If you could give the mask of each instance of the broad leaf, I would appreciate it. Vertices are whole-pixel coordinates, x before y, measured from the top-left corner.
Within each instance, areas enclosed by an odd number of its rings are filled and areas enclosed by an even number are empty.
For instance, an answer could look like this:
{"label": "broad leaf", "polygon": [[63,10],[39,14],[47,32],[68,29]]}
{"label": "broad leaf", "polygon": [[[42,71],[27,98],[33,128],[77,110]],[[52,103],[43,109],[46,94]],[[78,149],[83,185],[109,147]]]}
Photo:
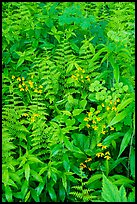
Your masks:
{"label": "broad leaf", "polygon": [[114,117],[107,127],[113,126],[115,124],[119,122],[125,118],[128,114],[128,112],[129,111],[125,110],[123,111]]}
{"label": "broad leaf", "polygon": [[13,202],[12,195],[12,191],[10,187],[11,186],[6,185],[8,186],[5,186],[5,195],[8,202]]}
{"label": "broad leaf", "polygon": [[79,115],[83,110],[84,109],[74,109],[73,112],[73,116]]}
{"label": "broad leaf", "polygon": [[30,167],[28,163],[26,163],[25,166],[25,177],[28,182],[30,175]]}
{"label": "broad leaf", "polygon": [[124,136],[121,143],[120,148],[119,154],[118,157],[120,157],[120,156],[128,145],[131,138],[132,129],[129,129],[128,131]]}
{"label": "broad leaf", "polygon": [[107,202],[120,202],[119,192],[117,187],[109,181],[105,175],[103,175],[103,180],[102,195],[103,199]]}

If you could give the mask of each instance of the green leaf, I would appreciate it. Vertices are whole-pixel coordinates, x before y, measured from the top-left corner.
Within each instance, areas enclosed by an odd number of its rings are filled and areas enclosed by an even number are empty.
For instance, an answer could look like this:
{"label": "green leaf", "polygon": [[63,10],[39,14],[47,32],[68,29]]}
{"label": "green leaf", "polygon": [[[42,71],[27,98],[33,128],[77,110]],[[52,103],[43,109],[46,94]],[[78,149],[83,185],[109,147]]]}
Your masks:
{"label": "green leaf", "polygon": [[119,158],[116,160],[112,162],[114,163],[110,164],[109,169],[110,167],[109,172],[110,174],[110,171],[116,167],[117,165],[118,167],[118,163],[119,164],[124,160],[128,158],[126,157],[121,157],[123,158]]}
{"label": "green leaf", "polygon": [[72,113],[73,113],[73,116],[79,115],[83,110],[84,109],[74,109]]}
{"label": "green leaf", "polygon": [[121,201],[119,202],[127,202],[126,191],[123,185],[122,185],[119,190],[119,194]]}
{"label": "green leaf", "polygon": [[60,198],[63,203],[65,199],[65,190],[61,182],[59,185],[59,198]]}
{"label": "green leaf", "polygon": [[80,103],[80,108],[82,108],[84,110],[87,104],[87,100],[81,100]]}
{"label": "green leaf", "polygon": [[128,200],[128,202],[135,202],[135,188],[133,188],[133,191],[129,193]]}
{"label": "green leaf", "polygon": [[63,186],[67,192],[67,182],[66,175],[64,173],[62,176],[62,182]]}
{"label": "green leaf", "polygon": [[20,67],[21,65],[24,61],[24,56],[22,57],[20,57],[17,63],[16,68]]}
{"label": "green leaf", "polygon": [[73,61],[72,63],[70,63],[66,71],[66,75],[67,74],[72,71],[74,63],[73,65]]}
{"label": "green leaf", "polygon": [[71,116],[71,112],[66,110],[61,112],[63,112],[63,114],[70,116]]}
{"label": "green leaf", "polygon": [[106,137],[103,141],[102,144],[105,145],[109,145],[113,140],[118,138],[124,135],[122,134],[124,133],[118,132],[111,134]]}
{"label": "green leaf", "polygon": [[109,60],[113,68],[114,80],[115,78],[116,83],[119,83],[119,67],[117,61],[116,63],[113,56],[111,56]]}
{"label": "green leaf", "polygon": [[127,110],[125,110],[123,111],[114,117],[107,127],[109,127],[119,122],[124,119],[127,115],[128,114]]}
{"label": "green leaf", "polygon": [[2,182],[6,184],[8,183],[9,178],[9,174],[8,169],[4,169],[3,173],[2,174]]}
{"label": "green leaf", "polygon": [[36,189],[37,191],[37,195],[39,196],[44,188],[45,184],[44,182],[43,182],[39,184]]}
{"label": "green leaf", "polygon": [[64,153],[63,156],[63,165],[65,170],[68,171],[70,170],[70,162],[68,158],[67,153]]}
{"label": "green leaf", "polygon": [[8,186],[5,186],[5,196],[8,202],[13,202],[12,195],[12,191],[10,187],[11,186],[6,185]]}
{"label": "green leaf", "polygon": [[100,49],[95,55],[94,55],[90,61],[90,63],[94,63],[93,62],[100,58],[100,54],[103,52],[106,52],[108,50],[105,48]]}
{"label": "green leaf", "polygon": [[119,154],[118,157],[120,157],[120,156],[128,145],[131,138],[132,129],[129,129],[128,131],[124,136],[121,143],[120,148]]}
{"label": "green leaf", "polygon": [[49,194],[52,201],[57,202],[57,198],[54,188],[52,186],[48,186],[47,189]]}
{"label": "green leaf", "polygon": [[133,101],[133,98],[130,98],[120,103],[117,107],[118,112],[122,110],[129,104]]}
{"label": "green leaf", "polygon": [[60,150],[61,152],[62,146],[62,144],[57,144],[51,151],[51,155],[52,157],[56,155]]}
{"label": "green leaf", "polygon": [[107,202],[120,202],[119,192],[117,187],[109,181],[105,175],[103,175],[103,182],[102,195],[103,199]]}
{"label": "green leaf", "polygon": [[28,160],[33,163],[42,163],[42,164],[44,163],[37,158],[37,157],[30,155],[29,154]]}
{"label": "green leaf", "polygon": [[27,202],[30,196],[30,190],[26,195],[24,201]]}
{"label": "green leaf", "polygon": [[25,166],[25,177],[27,181],[29,181],[30,173],[30,167],[28,163],[26,163]]}
{"label": "green leaf", "polygon": [[89,181],[88,179],[87,184],[89,184],[95,181],[96,180],[100,179],[101,177],[102,179],[102,174],[97,174],[90,177],[92,178],[89,178]]}
{"label": "green leaf", "polygon": [[71,142],[69,141],[67,137],[64,137],[64,141],[65,147],[69,150],[73,151],[73,146]]}
{"label": "green leaf", "polygon": [[40,202],[39,196],[37,194],[36,189],[35,191],[32,187],[31,190],[31,195],[35,202]]}
{"label": "green leaf", "polygon": [[73,126],[75,123],[75,119],[73,118],[71,119],[69,119],[65,120],[66,125],[69,126]]}
{"label": "green leaf", "polygon": [[28,182],[29,181],[25,180],[21,188],[21,192],[20,193],[22,200],[23,200],[28,190]]}
{"label": "green leaf", "polygon": [[33,178],[40,182],[43,182],[43,180],[41,176],[35,171],[31,169],[31,171],[30,171],[32,176],[35,177]]}
{"label": "green leaf", "polygon": [[131,175],[134,179],[135,177],[135,151],[133,147],[131,147],[130,161],[130,167]]}
{"label": "green leaf", "polygon": [[39,172],[39,175],[43,174],[46,170],[47,170],[48,166],[41,168]]}

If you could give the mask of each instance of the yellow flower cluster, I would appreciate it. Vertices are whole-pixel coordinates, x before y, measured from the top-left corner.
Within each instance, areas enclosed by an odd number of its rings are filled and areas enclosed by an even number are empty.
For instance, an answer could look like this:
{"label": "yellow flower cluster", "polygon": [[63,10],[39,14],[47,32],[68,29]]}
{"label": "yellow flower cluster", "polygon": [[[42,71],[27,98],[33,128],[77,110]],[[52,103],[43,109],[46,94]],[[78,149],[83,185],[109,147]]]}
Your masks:
{"label": "yellow flower cluster", "polygon": [[[108,160],[112,157],[108,156],[110,155],[109,151],[108,151],[104,153],[102,152],[100,152],[96,153],[96,155],[99,159],[99,157],[103,157],[107,159]],[[102,150],[107,148],[107,146],[106,145],[102,145],[102,143],[100,143],[96,145],[102,149]]]}
{"label": "yellow flower cluster", "polygon": [[31,119],[31,123],[35,121],[35,117],[38,117],[39,115],[40,114],[36,114],[36,113],[32,115]]}
{"label": "yellow flower cluster", "polygon": [[28,113],[24,113],[24,114],[21,115],[24,116],[26,117],[29,116]]}
{"label": "yellow flower cluster", "polygon": [[77,70],[74,76],[74,74],[70,77],[73,79],[77,81],[79,81],[83,83],[84,83],[84,79],[88,81],[90,81],[90,78],[88,74],[87,76],[83,75],[85,72],[85,70],[80,67],[77,67]]}
{"label": "yellow flower cluster", "polygon": [[[25,81],[24,83],[25,79],[23,76],[22,78],[18,77],[17,80],[19,82],[23,82],[18,85],[18,86],[21,92],[22,91],[27,91],[30,89],[27,87],[34,88],[34,93],[35,92],[38,93],[40,93],[41,95],[42,91],[43,86],[41,85],[40,84],[39,89],[38,91],[36,87],[35,89],[34,86],[34,82],[30,80],[29,81],[25,83]],[[12,75],[12,79],[15,79],[15,77],[16,76]],[[31,78],[33,79],[34,76],[32,74]]]}
{"label": "yellow flower cluster", "polygon": [[[81,169],[86,168],[90,171],[91,171],[91,168],[86,165],[87,164],[81,163],[80,162],[80,167]],[[93,158],[88,158],[83,162],[87,163],[93,160],[91,159]]]}

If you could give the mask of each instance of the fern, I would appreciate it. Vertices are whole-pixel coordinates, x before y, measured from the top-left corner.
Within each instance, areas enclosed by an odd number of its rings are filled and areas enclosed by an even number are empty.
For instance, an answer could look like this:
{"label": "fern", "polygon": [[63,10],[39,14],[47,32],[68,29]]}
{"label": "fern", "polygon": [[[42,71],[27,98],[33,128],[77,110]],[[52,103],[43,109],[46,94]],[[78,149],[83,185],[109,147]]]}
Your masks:
{"label": "fern", "polygon": [[80,178],[75,179],[79,182],[79,185],[75,186],[72,186],[72,189],[75,189],[75,191],[71,191],[69,194],[74,196],[76,201],[84,201],[82,202],[94,201],[94,200],[97,196],[91,194],[91,192],[95,191],[92,189],[87,188],[86,186],[88,182],[87,180],[86,182],[82,180],[86,179],[86,175],[83,172],[81,168],[80,170],[80,174],[81,178],[79,179]]}

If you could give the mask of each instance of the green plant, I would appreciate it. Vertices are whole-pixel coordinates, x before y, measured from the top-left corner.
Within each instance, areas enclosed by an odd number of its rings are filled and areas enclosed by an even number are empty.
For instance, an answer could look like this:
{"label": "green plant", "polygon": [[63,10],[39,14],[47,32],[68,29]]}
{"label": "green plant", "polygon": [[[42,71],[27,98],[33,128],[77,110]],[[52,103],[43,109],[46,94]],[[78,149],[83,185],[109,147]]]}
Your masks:
{"label": "green plant", "polygon": [[[2,202],[58,202],[81,201],[134,201],[135,168],[135,108],[134,89],[135,85],[134,56],[134,3],[112,2],[32,2],[2,2],[2,9],[2,46],[2,138]],[[115,200],[113,192],[114,188],[118,194]]]}

